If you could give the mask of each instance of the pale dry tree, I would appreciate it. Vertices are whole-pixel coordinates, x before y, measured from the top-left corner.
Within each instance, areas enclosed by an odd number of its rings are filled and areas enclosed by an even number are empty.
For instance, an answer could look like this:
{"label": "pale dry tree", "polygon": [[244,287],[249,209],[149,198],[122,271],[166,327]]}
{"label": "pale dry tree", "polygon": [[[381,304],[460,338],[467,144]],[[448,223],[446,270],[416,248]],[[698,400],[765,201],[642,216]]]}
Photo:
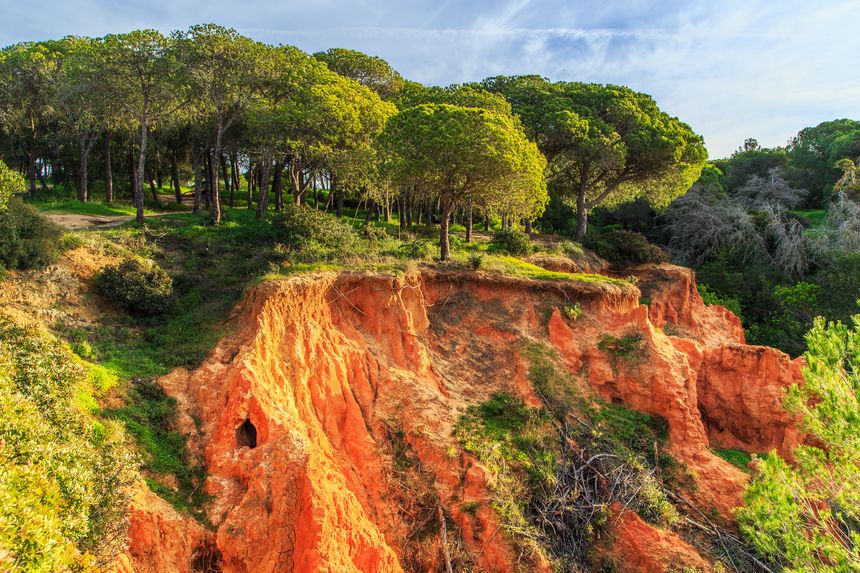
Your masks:
{"label": "pale dry tree", "polygon": [[783,167],[774,167],[769,170],[766,177],[755,175],[748,178],[744,185],[739,188],[735,193],[737,201],[748,208],[762,209],[769,205],[774,205],[790,209],[795,208],[803,202],[808,192],[803,189],[794,188],[786,181]]}
{"label": "pale dry tree", "polygon": [[687,194],[675,200],[668,208],[665,217],[665,225],[671,236],[668,246],[674,260],[683,264],[694,266],[698,265],[715,255],[724,248],[738,249],[751,255],[755,253],[765,252],[765,245],[749,213],[718,188],[711,187],[696,183]]}
{"label": "pale dry tree", "polygon": [[801,222],[796,218],[788,216],[780,204],[772,203],[765,205],[762,209],[765,215],[767,223],[767,231],[772,241],[773,246],[771,254],[774,264],[786,274],[796,280],[803,276],[810,266],[810,241]]}

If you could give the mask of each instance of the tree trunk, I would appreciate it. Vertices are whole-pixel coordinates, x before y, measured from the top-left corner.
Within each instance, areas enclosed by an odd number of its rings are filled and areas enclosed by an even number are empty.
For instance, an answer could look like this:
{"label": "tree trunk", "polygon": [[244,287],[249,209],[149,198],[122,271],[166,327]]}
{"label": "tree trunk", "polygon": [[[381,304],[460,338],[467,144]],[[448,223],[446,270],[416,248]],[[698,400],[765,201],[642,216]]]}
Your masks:
{"label": "tree trunk", "polygon": [[105,165],[105,199],[108,204],[113,204],[113,183],[111,159],[111,134],[108,132],[105,139],[104,157]]}
{"label": "tree trunk", "polygon": [[232,192],[232,187],[231,189],[232,181],[228,175],[227,166],[227,159],[225,154],[222,153],[218,155],[221,168],[221,175],[224,181],[225,187],[225,191],[229,191]]}
{"label": "tree trunk", "polygon": [[278,212],[282,212],[284,205],[283,188],[282,177],[283,165],[281,161],[276,161],[274,164],[274,171],[272,185],[272,190],[275,200],[275,210]]}
{"label": "tree trunk", "polygon": [[577,197],[577,222],[578,224],[575,239],[579,244],[584,240],[587,229],[587,222],[588,210],[586,205],[584,189],[580,191]]}
{"label": "tree trunk", "polygon": [[222,148],[222,139],[224,128],[221,122],[221,118],[219,118],[216,135],[215,147],[213,151],[212,172],[212,221],[214,225],[219,225],[221,221],[221,214],[220,191],[218,181],[217,165],[215,162],[220,160]]}
{"label": "tree trunk", "polygon": [[260,171],[260,176],[259,195],[256,213],[256,219],[262,219],[268,209],[269,189],[269,173],[271,169],[271,162],[269,159],[265,159],[261,162]]}
{"label": "tree trunk", "polygon": [[145,114],[141,123],[140,134],[140,146],[136,176],[136,185],[134,191],[134,205],[136,208],[136,219],[137,223],[142,224],[144,219],[144,176],[148,138],[148,124],[147,117]]}
{"label": "tree trunk", "polygon": [[484,232],[489,232],[490,228],[490,216],[488,212],[484,217]]}
{"label": "tree trunk", "polygon": [[249,168],[247,178],[247,208],[250,210],[254,210],[253,191],[254,193],[253,184],[255,178],[254,167],[253,163],[249,163]]}
{"label": "tree trunk", "polygon": [[524,224],[524,230],[526,234],[531,235],[532,233],[532,223],[531,219],[525,219]]}
{"label": "tree trunk", "polygon": [[465,236],[466,243],[471,243],[472,239],[473,225],[473,207],[470,202],[467,209],[466,232],[466,238]]}
{"label": "tree trunk", "polygon": [[200,151],[192,147],[192,168],[194,176],[193,214],[199,213],[201,207],[203,191],[202,186]]}
{"label": "tree trunk", "polygon": [[449,224],[451,212],[451,206],[448,205],[446,201],[443,201],[440,223],[440,260],[444,262],[449,260],[450,256],[449,235],[448,237]]}
{"label": "tree trunk", "polygon": [[175,195],[176,202],[179,206],[183,203],[183,199],[179,177],[177,153],[174,147],[171,151],[171,177]]}
{"label": "tree trunk", "polygon": [[88,161],[92,145],[90,139],[85,135],[79,137],[79,169],[78,200],[84,202],[89,201],[88,182]]}
{"label": "tree trunk", "polygon": [[153,200],[156,205],[160,205],[160,201],[157,192],[159,188],[156,183],[155,179],[151,174],[149,181],[149,183]]}

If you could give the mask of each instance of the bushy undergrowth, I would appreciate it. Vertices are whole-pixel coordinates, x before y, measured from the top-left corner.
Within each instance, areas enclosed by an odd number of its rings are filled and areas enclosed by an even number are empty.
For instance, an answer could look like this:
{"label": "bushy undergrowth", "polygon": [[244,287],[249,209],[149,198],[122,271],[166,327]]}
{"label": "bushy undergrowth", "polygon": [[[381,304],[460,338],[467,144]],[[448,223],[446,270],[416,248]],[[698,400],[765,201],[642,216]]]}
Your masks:
{"label": "bushy undergrowth", "polygon": [[742,311],[740,302],[734,298],[726,296],[722,296],[710,289],[708,285],[702,283],[698,283],[697,288],[699,293],[702,298],[704,303],[708,305],[716,305],[723,306],[737,316],[739,319],[742,318]]}
{"label": "bushy undergrowth", "polygon": [[0,266],[7,268],[24,269],[37,268],[53,263],[60,254],[59,240],[62,234],[60,228],[39,213],[36,209],[17,198],[12,198],[5,209],[0,210]]}
{"label": "bushy undergrowth", "polygon": [[659,246],[650,243],[644,235],[633,231],[617,229],[602,232],[589,238],[584,245],[593,250],[603,258],[616,265],[622,266],[649,263],[659,263],[667,261],[667,256]]}
{"label": "bushy undergrowth", "polygon": [[489,252],[502,253],[517,256],[523,256],[532,252],[533,246],[531,239],[525,232],[517,229],[510,229],[496,232],[488,248]]}
{"label": "bushy undergrowth", "polygon": [[788,573],[852,573],[860,570],[860,431],[860,315],[856,315],[851,326],[840,323],[827,323],[821,318],[816,319],[807,337],[808,350],[805,354],[804,384],[790,388],[787,406],[801,416],[803,428],[811,437],[793,452],[797,462],[790,465],[773,452],[759,461],[757,471],[745,494],[743,507],[737,510],[738,523],[744,536],[777,567]]}
{"label": "bushy undergrowth", "polygon": [[558,359],[550,348],[530,343],[522,349],[530,364],[529,375],[545,408],[531,408],[509,394],[496,394],[488,401],[470,408],[457,425],[455,435],[466,450],[476,455],[489,471],[492,501],[504,528],[526,554],[543,555],[562,571],[587,565],[594,540],[608,523],[610,504],[619,502],[651,523],[667,525],[678,520],[678,514],[663,492],[658,473],[665,479],[678,479],[683,467],[663,451],[668,436],[665,421],[623,408],[586,399],[566,372],[557,368]]}
{"label": "bushy undergrowth", "polygon": [[299,262],[309,262],[354,256],[361,253],[363,240],[351,225],[338,218],[307,206],[286,205],[281,213],[277,213],[272,219],[272,227],[275,239],[278,243],[283,244],[288,254]]}
{"label": "bushy undergrowth", "polygon": [[130,258],[119,264],[103,268],[95,277],[95,283],[105,297],[135,315],[149,316],[162,314],[170,310],[173,294],[173,282],[170,276],[154,262],[135,258]]}
{"label": "bushy undergrowth", "polygon": [[87,381],[86,370],[68,350],[47,335],[0,323],[0,487],[0,555],[15,571],[85,571],[109,564],[121,549],[127,525],[126,512],[130,497],[129,487],[136,474],[135,461],[128,448],[124,432],[117,423],[98,421],[75,405]]}

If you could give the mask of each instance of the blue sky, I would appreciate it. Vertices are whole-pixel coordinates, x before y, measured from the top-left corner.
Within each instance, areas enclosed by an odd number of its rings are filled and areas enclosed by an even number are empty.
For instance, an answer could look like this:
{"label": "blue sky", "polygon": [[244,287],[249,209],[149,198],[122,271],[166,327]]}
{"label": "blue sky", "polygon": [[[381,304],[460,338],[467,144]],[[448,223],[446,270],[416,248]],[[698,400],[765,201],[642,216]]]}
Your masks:
{"label": "blue sky", "polygon": [[387,0],[247,0],[240,2],[221,0],[44,0],[40,1],[0,0],[0,45],[67,35],[97,35],[146,27],[169,31],[196,23],[213,22],[232,27],[260,41],[292,44],[311,52],[333,47],[353,48],[385,58],[409,79],[434,84],[479,80],[490,75],[536,73],[555,79],[624,84],[653,95],[666,111],[683,119],[704,137],[712,158],[729,154],[748,137],[756,137],[764,146],[784,145],[800,128],[840,117],[860,118],[860,76],[858,72],[860,0],[720,0],[702,1],[556,0],[405,1]]}

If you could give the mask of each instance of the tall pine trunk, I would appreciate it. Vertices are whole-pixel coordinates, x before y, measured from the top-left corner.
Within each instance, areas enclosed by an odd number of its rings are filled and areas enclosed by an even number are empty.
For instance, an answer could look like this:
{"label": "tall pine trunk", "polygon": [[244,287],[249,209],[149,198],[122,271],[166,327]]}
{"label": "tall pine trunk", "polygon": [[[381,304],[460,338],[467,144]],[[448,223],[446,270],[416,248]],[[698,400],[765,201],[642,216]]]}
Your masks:
{"label": "tall pine trunk", "polygon": [[105,169],[105,199],[108,204],[113,204],[113,181],[111,159],[111,133],[107,132],[105,139],[104,155]]}
{"label": "tall pine trunk", "polygon": [[262,219],[266,213],[268,208],[269,190],[269,176],[271,169],[271,160],[267,158],[264,158],[260,166],[260,173],[259,196],[255,218]]}
{"label": "tall pine trunk", "polygon": [[440,224],[440,261],[448,261],[450,258],[450,248],[448,232],[449,228],[449,223],[452,209],[447,200],[443,200],[442,204]]}
{"label": "tall pine trunk", "polygon": [[467,207],[466,235],[465,239],[467,243],[471,243],[472,239],[473,225],[473,207],[471,203]]}
{"label": "tall pine trunk", "polygon": [[588,210],[585,199],[585,193],[584,189],[581,189],[577,197],[577,229],[575,239],[579,244],[584,240],[587,229],[587,222]]}
{"label": "tall pine trunk", "polygon": [[140,145],[137,170],[135,179],[136,183],[134,191],[134,205],[136,208],[136,221],[142,225],[144,218],[144,177],[147,147],[148,141],[148,122],[146,113],[144,113],[140,129]]}
{"label": "tall pine trunk", "polygon": [[201,151],[192,147],[192,168],[194,176],[193,214],[199,213],[201,207],[203,191],[202,186],[200,152]]}
{"label": "tall pine trunk", "polygon": [[174,190],[176,202],[179,206],[183,203],[183,199],[179,177],[177,152],[175,148],[171,148],[171,179]]}
{"label": "tall pine trunk", "polygon": [[272,186],[272,190],[275,200],[275,209],[277,212],[281,212],[284,206],[283,187],[282,179],[283,163],[277,160],[274,165],[274,170]]}

